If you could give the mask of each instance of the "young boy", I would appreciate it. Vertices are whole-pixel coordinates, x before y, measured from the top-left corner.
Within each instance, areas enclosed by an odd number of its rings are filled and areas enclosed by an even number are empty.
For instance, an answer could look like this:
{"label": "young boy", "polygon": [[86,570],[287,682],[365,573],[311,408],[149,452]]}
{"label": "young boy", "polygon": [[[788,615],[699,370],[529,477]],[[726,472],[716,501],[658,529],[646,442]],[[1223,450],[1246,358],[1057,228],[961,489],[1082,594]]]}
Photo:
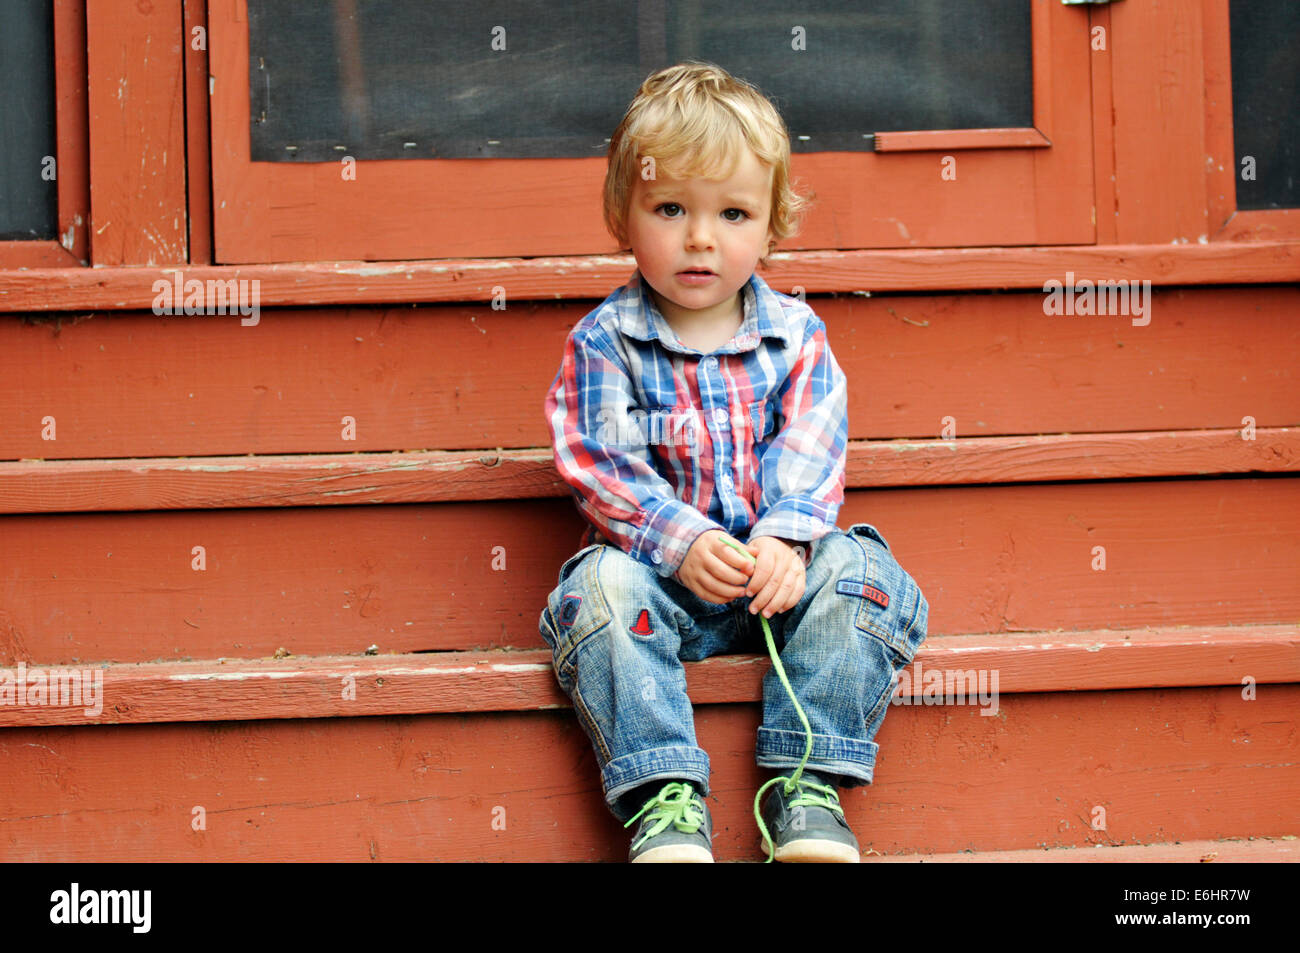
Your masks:
{"label": "young boy", "polygon": [[776,110],[755,88],[710,64],[688,62],[656,72],[645,81],[611,140],[604,199],[607,228],[638,262],[635,274],[573,328],[545,405],[559,470],[588,524],[577,553],[565,562],[539,623],[558,677],[596,751],[606,803],[625,825],[641,820],[628,852],[630,861],[712,861],[708,755],[697,745],[682,663],[723,653],[763,651],[762,612],[812,736],[774,668],[766,674],[756,752],[758,766],[786,770],[771,781],[760,819],[768,860],[858,861],[859,846],[844,817],[837,790],[871,783],[878,745],[872,741],[886,713],[896,671],[909,664],[926,634],[929,605],[873,526],[857,523],[844,533],[835,524],[845,484],[847,382],[828,345],[825,325],[805,303],[772,290],[753,270],[793,228],[805,201],[790,188],[788,131]]}

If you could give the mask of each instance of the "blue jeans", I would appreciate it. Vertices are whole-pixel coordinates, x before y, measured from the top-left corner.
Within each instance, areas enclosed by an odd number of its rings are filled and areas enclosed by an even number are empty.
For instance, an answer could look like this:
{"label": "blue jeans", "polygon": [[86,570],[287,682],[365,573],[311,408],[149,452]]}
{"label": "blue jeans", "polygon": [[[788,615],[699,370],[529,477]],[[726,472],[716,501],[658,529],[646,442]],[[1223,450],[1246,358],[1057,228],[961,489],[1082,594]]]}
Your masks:
{"label": "blue jeans", "polygon": [[[748,612],[750,597],[742,595],[724,604],[711,603],[608,543],[593,543],[565,561],[538,626],[552,652],[554,670],[593,746],[599,763],[605,799],[614,815],[625,822],[641,807],[624,796],[655,779],[690,779],[707,795],[710,759],[697,743],[682,661],[697,661],[723,653],[767,653],[760,617]],[[796,605],[768,620],[782,665],[814,732],[808,770],[839,775],[842,788],[871,783],[878,747],[873,740],[883,721],[893,690],[895,673],[909,664],[926,636],[928,604],[914,580],[897,563],[880,533],[868,523],[834,531],[815,543],[805,577],[805,592]],[[756,744],[757,765],[777,769],[796,769],[806,749],[806,732],[773,668],[763,678],[763,717]]]}

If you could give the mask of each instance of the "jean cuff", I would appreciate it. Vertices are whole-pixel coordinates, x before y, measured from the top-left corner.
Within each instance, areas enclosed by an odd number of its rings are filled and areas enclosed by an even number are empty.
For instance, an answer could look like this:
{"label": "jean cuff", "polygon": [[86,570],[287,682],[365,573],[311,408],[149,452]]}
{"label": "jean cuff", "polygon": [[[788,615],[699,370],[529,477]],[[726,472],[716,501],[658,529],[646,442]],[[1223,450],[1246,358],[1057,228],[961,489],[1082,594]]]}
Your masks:
{"label": "jean cuff", "polygon": [[[872,783],[878,747],[876,743],[831,735],[813,734],[812,750],[805,769],[837,774],[843,777],[841,787],[850,788]],[[807,736],[806,732],[772,729],[760,726],[756,748],[757,763],[761,768],[797,769],[807,747]]]}
{"label": "jean cuff", "polygon": [[616,816],[625,822],[633,812],[621,811],[618,802],[621,796],[650,781],[660,778],[690,780],[699,788],[701,794],[707,796],[710,767],[708,754],[699,747],[674,746],[650,749],[613,759],[602,770],[602,780],[606,801]]}

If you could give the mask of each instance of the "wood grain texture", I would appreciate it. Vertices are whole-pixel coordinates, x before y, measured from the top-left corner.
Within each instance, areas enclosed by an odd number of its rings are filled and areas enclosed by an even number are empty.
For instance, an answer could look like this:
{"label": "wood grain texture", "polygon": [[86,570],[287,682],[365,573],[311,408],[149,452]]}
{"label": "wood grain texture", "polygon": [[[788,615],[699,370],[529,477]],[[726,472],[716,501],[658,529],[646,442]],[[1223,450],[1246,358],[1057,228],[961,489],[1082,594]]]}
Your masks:
{"label": "wood grain texture", "polygon": [[90,0],[86,8],[92,259],[95,266],[176,264],[187,261],[183,25],[182,0],[155,0],[141,5]]}
{"label": "wood grain texture", "polygon": [[[0,462],[0,513],[20,513],[354,505],[568,497],[570,491],[555,469],[552,451],[540,447],[534,450],[409,452],[405,453]],[[1300,428],[1260,428],[1247,440],[1239,430],[1210,430],[1145,433],[1072,434],[915,441],[852,441],[847,449],[846,480],[847,488],[1022,483],[1069,479],[1125,479],[1139,477],[1300,471]]]}
{"label": "wood grain texture", "polygon": [[[630,836],[604,807],[592,746],[571,711],[525,712],[122,726],[17,728],[0,732],[0,860],[15,861],[230,861],[625,860]],[[873,785],[843,791],[842,802],[863,849],[886,853],[1040,848],[1291,834],[1300,822],[1294,794],[1300,784],[1294,720],[1300,685],[1263,686],[1255,701],[1244,701],[1239,686],[1010,695],[994,718],[970,706],[892,707],[876,739],[880,746]],[[769,775],[754,764],[757,705],[702,705],[695,715],[697,737],[711,759],[710,805],[718,860],[762,860],[752,809],[754,791]],[[1097,807],[1105,809],[1105,830],[1092,829]],[[194,830],[195,808],[202,808],[204,830]]]}
{"label": "wood grain texture", "polygon": [[[1090,280],[1151,280],[1155,286],[1289,282],[1300,279],[1300,241],[1283,238],[1272,241],[1217,242],[1203,245],[1111,244],[1097,246],[806,251],[775,254],[761,276],[780,291],[802,286],[808,294],[985,289],[1041,289],[1047,279],[1063,280],[1067,271]],[[427,261],[311,261],[287,264],[252,264],[185,268],[182,278],[206,281],[258,280],[262,307],[488,301],[505,290],[511,300],[602,298],[629,277],[636,266],[631,254],[521,259],[450,259]],[[154,299],[153,282],[173,279],[175,268],[98,268],[91,270],[48,267],[0,271],[0,312],[72,311],[89,308],[107,313],[151,308]]]}
{"label": "wood grain texture", "polygon": [[[565,559],[576,551],[583,525],[571,500],[554,500],[105,514],[6,516],[0,523],[0,660],[7,662],[134,661],[269,656],[282,647],[296,655],[352,655],[374,644],[381,653],[543,646],[537,620]],[[1300,511],[1300,478],[1261,477],[850,491],[837,519],[839,527],[868,521],[882,533],[929,600],[932,635],[1182,625],[1293,623],[1300,615],[1300,542],[1292,515]],[[194,546],[203,546],[206,569],[193,570]],[[1105,570],[1095,569],[1098,546],[1105,549]]]}
{"label": "wood grain texture", "polygon": [[[1090,22],[1089,37],[1092,110],[1092,138],[1094,179],[1093,188],[1097,243],[1102,246],[1114,244],[1117,240],[1117,209],[1114,177],[1115,153],[1114,98],[1115,94],[1113,68],[1111,60],[1111,35],[1112,25],[1108,5],[1089,6]],[[1094,37],[1101,37],[1103,48],[1098,49]]]}
{"label": "wood grain texture", "polygon": [[1111,846],[1096,844],[1088,848],[1074,847],[1047,849],[918,854],[870,855],[861,857],[864,863],[1159,863],[1300,863],[1300,845],[1292,834],[1277,838],[1247,838],[1231,840],[1200,840],[1163,843]]}
{"label": "wood grain texture", "polygon": [[[102,668],[7,667],[0,674],[11,695],[0,707],[0,727],[126,724],[529,710],[572,707],[555,680],[550,649],[537,650],[218,660],[106,665]],[[1300,626],[1169,627],[1128,631],[1106,630],[930,637],[898,686],[898,705],[924,705],[942,695],[996,712],[1002,695],[1034,692],[1215,685],[1263,685],[1300,681]],[[724,655],[684,664],[688,691],[694,705],[759,702],[770,656],[762,652]],[[31,703],[26,685],[58,685],[58,689]]]}
{"label": "wood grain texture", "polygon": [[[207,0],[183,0],[184,26],[183,30],[187,211],[189,262],[196,264],[209,264],[213,263],[210,118],[209,109],[209,66],[207,18]],[[202,29],[203,48],[195,49],[195,29]]]}
{"label": "wood grain texture", "polygon": [[1121,243],[1190,244],[1208,242],[1211,229],[1207,219],[1204,108],[1205,86],[1201,4],[1196,2],[1111,4],[1110,59],[1115,96],[1113,104],[1115,193],[1118,211],[1116,235]]}
{"label": "wood grain texture", "polygon": [[[551,441],[542,407],[570,332],[592,305],[521,302],[503,310],[464,304],[412,308],[300,309],[264,315],[258,327],[242,327],[237,317],[73,316],[0,320],[0,459],[73,459],[549,447]],[[856,295],[810,298],[849,382],[848,421],[850,439],[937,438],[950,416],[956,437],[1242,428],[1248,416],[1258,428],[1299,424],[1300,286],[1163,290],[1152,294],[1149,326],[1133,326],[1131,317],[1044,315],[1042,294],[860,297]],[[57,421],[57,440],[42,439],[46,416]],[[355,440],[345,439],[343,417],[356,419]]]}

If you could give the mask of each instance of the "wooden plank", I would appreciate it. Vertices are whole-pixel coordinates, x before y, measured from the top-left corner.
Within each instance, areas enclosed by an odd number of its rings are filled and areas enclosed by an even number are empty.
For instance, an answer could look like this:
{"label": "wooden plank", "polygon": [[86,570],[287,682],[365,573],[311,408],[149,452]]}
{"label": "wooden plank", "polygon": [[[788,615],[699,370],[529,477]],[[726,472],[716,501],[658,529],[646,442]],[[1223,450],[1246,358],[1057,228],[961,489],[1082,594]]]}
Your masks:
{"label": "wooden plank", "polygon": [[[570,711],[117,726],[17,728],[0,732],[0,861],[373,861],[622,861],[631,836],[605,809],[590,741]],[[1243,701],[1239,687],[1022,694],[1008,697],[998,717],[983,717],[971,706],[897,707],[883,722],[873,785],[843,791],[841,802],[865,852],[955,852],[1289,835],[1296,829],[1300,775],[1293,735],[1300,685],[1264,687],[1255,701]],[[761,712],[748,705],[703,705],[696,713],[697,737],[710,756],[715,858],[719,860],[762,860],[751,802],[767,773],[754,766],[753,744]],[[1099,807],[1105,810],[1105,830],[1092,829]]]}
{"label": "wooden plank", "polygon": [[1115,846],[1097,844],[1089,848],[1071,847],[1044,849],[921,854],[869,855],[861,857],[863,862],[888,863],[1283,863],[1300,863],[1300,844],[1292,834],[1282,838],[1254,838],[1231,840],[1203,840]]}
{"label": "wooden plank", "polygon": [[[12,666],[1,669],[0,726],[141,724],[158,722],[340,717],[459,712],[540,710],[572,706],[555,681],[550,649],[520,651],[448,652],[397,655],[215,660],[109,665],[99,668]],[[1032,692],[1241,684],[1247,676],[1255,686],[1300,681],[1300,626],[1167,627],[1154,630],[1026,633],[928,638],[897,688],[899,706],[928,705],[943,696],[949,703],[977,705],[995,716],[1005,695]],[[762,678],[771,665],[767,654],[724,655],[684,664],[690,697],[696,705],[762,701]],[[32,704],[28,685],[59,685]]]}
{"label": "wooden plank", "polygon": [[[0,321],[0,459],[115,458],[547,447],[551,443],[542,406],[572,327],[592,305],[529,302],[499,310],[473,305],[276,312],[254,327],[241,326],[238,318],[66,315]],[[1133,327],[1131,317],[1045,316],[1041,294],[813,298],[849,384],[849,438],[856,440],[1242,428],[1249,416],[1257,427],[1288,427],[1300,422],[1300,286],[1163,290],[1152,295],[1150,325]],[[57,439],[45,439],[46,417],[55,418]],[[355,438],[344,428],[344,416],[356,420]]]}
{"label": "wooden plank", "polygon": [[210,135],[207,0],[183,0],[184,27],[183,32],[185,103],[186,168],[189,262],[196,264],[213,264],[211,194],[211,144]]}
{"label": "wooden plank", "polygon": [[[568,497],[570,490],[557,473],[550,449],[416,452],[385,454],[351,454],[0,462],[0,513],[20,513],[354,505]],[[1261,428],[1247,441],[1237,429],[1145,433],[1067,434],[946,440],[849,442],[846,481],[848,488],[1020,483],[1067,479],[1124,479],[1142,477],[1300,471],[1300,428]]]}
{"label": "wooden plank", "polygon": [[1233,146],[1231,43],[1229,0],[1201,0],[1201,16],[1204,27],[1203,44],[1205,85],[1204,92],[1204,117],[1206,161],[1205,180],[1208,225],[1212,239],[1222,239],[1222,231],[1236,212],[1236,197],[1235,186],[1237,167]]}
{"label": "wooden plank", "polygon": [[[1111,244],[1094,246],[803,251],[774,254],[763,278],[779,290],[800,286],[810,293],[1042,288],[1048,279],[1063,280],[1067,271],[1090,280],[1150,280],[1156,286],[1288,282],[1300,279],[1300,241],[1279,240],[1185,245]],[[300,262],[287,264],[202,266],[184,269],[184,280],[213,281],[258,280],[261,307],[437,302],[490,301],[505,287],[513,299],[602,298],[627,279],[636,266],[631,254],[605,256],[364,262]],[[0,271],[0,312],[99,310],[107,312],[150,308],[156,296],[153,282],[173,279],[175,268],[97,268],[93,271],[59,268]]]}
{"label": "wooden plank", "polygon": [[1098,245],[1109,245],[1117,242],[1117,213],[1115,186],[1114,97],[1113,66],[1111,60],[1111,20],[1108,5],[1098,5],[1089,9],[1091,22],[1089,36],[1091,80],[1094,213]]}
{"label": "wooden plank", "polygon": [[[101,660],[138,661],[270,656],[282,647],[296,655],[353,655],[375,644],[380,653],[543,646],[537,620],[565,559],[576,551],[583,526],[571,500],[554,500],[105,514],[7,516],[0,523],[0,661],[51,664]],[[1300,478],[1268,477],[849,491],[837,525],[875,524],[928,597],[931,635],[1181,625],[1292,623],[1300,616],[1300,537],[1284,514],[1300,512]],[[206,569],[194,570],[195,546],[202,546]]]}
{"label": "wooden plank", "polygon": [[1023,128],[994,128],[900,132],[879,132],[874,135],[874,148],[876,152],[1010,148],[1044,148],[1052,145],[1048,138],[1035,127]]}
{"label": "wooden plank", "polygon": [[92,255],[94,266],[174,264],[186,261],[186,214],[182,0],[157,0],[132,6],[125,14],[120,4],[91,0],[86,9]]}
{"label": "wooden plank", "polygon": [[1118,241],[1135,242],[1195,244],[1208,242],[1211,230],[1207,219],[1205,162],[1203,21],[1201,4],[1193,3],[1132,3],[1111,5],[1110,58],[1115,95],[1113,105]]}
{"label": "wooden plank", "polygon": [[56,97],[57,101],[56,127],[60,247],[68,254],[61,263],[66,267],[88,263],[90,256],[89,223],[91,214],[89,172],[87,56],[85,0],[55,0],[53,10]]}

